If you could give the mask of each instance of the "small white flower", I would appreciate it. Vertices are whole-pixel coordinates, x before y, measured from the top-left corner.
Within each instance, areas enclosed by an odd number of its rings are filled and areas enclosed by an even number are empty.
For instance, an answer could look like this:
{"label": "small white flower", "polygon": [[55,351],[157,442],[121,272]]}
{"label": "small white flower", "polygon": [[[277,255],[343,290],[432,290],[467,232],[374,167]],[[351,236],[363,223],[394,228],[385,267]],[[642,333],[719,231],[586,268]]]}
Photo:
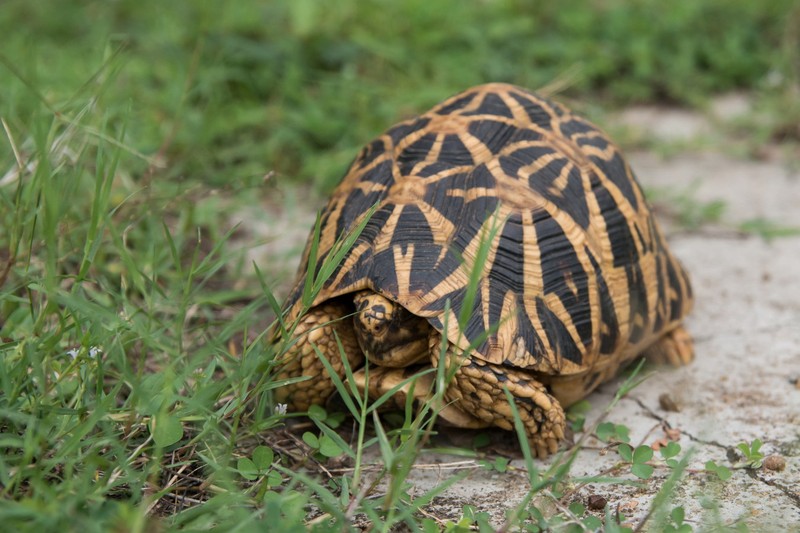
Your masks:
{"label": "small white flower", "polygon": [[275,406],[274,410],[276,414],[281,415],[286,415],[287,413],[287,404],[282,404],[280,403]]}
{"label": "small white flower", "polygon": [[[103,353],[102,348],[95,346],[91,346],[88,350],[88,357],[94,359],[99,355]],[[76,359],[81,352],[81,348],[72,348],[65,353],[73,359]]]}

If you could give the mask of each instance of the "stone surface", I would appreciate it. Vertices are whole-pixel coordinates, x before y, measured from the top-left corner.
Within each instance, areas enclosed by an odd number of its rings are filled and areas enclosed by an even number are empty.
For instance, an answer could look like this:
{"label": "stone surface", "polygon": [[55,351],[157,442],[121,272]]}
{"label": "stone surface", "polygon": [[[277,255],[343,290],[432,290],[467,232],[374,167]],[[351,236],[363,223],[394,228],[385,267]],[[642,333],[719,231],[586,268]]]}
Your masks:
{"label": "stone surface", "polygon": [[713,131],[713,127],[710,121],[704,116],[689,110],[669,108],[654,106],[633,106],[620,113],[616,120],[617,123],[631,129],[635,133],[665,141],[672,142],[685,141],[710,135]]}

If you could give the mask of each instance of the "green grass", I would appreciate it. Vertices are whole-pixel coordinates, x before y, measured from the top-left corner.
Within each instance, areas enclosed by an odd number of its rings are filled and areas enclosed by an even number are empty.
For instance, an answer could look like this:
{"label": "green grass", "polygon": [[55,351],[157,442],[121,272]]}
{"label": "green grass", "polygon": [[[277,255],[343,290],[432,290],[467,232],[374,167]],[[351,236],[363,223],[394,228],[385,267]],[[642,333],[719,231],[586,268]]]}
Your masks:
{"label": "green grass", "polygon": [[[669,10],[656,0],[613,0],[588,5],[580,0],[547,3],[517,0],[493,0],[488,3],[368,0],[340,0],[335,8],[314,0],[260,2],[166,4],[155,0],[51,3],[7,0],[0,12],[4,60],[32,83],[55,111],[74,113],[91,98],[113,123],[126,122],[128,146],[155,159],[153,179],[198,179],[216,186],[238,189],[255,185],[268,170],[328,189],[337,181],[359,146],[390,124],[473,84],[502,80],[533,88],[550,86],[590,108],[602,104],[663,101],[700,105],[713,93],[737,88],[758,91],[772,120],[760,135],[792,136],[790,117],[798,114],[796,89],[800,74],[797,52],[800,47],[800,10],[794,0],[761,2],[719,0],[670,2]],[[0,111],[14,132],[24,131],[40,104],[30,97],[31,89],[3,68],[4,96]],[[116,54],[110,69],[92,79],[100,65]],[[132,169],[134,175],[142,174],[149,163],[143,161]],[[21,22],[27,31],[14,31]]]}
{"label": "green grass", "polygon": [[[275,265],[260,265],[261,275],[244,259],[243,237],[230,221],[230,214],[259,207],[277,193],[267,174],[276,170],[280,182],[314,183],[323,192],[336,181],[361,144],[392,123],[474,83],[500,79],[532,87],[563,85],[565,97],[609,105],[635,101],[701,102],[710,92],[742,87],[776,100],[796,84],[797,11],[792,2],[676,2],[666,11],[656,1],[545,4],[501,0],[479,4],[342,0],[334,11],[306,0],[260,3],[66,2],[4,1],[0,14],[0,62],[2,137],[0,144],[0,524],[25,530],[50,530],[255,529],[266,524],[284,531],[340,529],[354,519],[383,531],[399,525],[427,530],[442,526],[419,512],[436,494],[408,495],[407,470],[429,440],[434,413],[406,414],[397,427],[384,429],[371,406],[340,384],[359,437],[353,447],[334,432],[341,416],[317,412],[303,442],[282,432],[286,417],[273,411],[271,361],[285,346],[271,346],[264,337],[287,279],[273,275]],[[508,527],[536,524],[574,526],[587,520],[577,508],[545,517],[530,500],[558,501],[568,477],[569,455],[547,470],[528,458],[529,501],[508,516]],[[326,454],[350,456],[354,473],[326,479],[319,464]],[[387,470],[371,477],[364,473],[366,445],[377,450]],[[464,523],[487,530],[486,517],[467,508]],[[376,481],[384,480],[391,489],[373,498]],[[773,86],[764,81],[772,71],[783,77]]]}

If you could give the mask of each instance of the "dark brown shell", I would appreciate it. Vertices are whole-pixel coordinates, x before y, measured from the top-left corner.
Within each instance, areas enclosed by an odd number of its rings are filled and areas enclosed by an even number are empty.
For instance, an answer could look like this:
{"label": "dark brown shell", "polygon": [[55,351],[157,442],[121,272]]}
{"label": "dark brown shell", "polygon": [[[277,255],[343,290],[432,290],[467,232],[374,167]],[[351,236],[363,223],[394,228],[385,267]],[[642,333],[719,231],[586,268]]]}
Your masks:
{"label": "dark brown shell", "polygon": [[[692,300],[689,279],[678,261],[669,252],[636,179],[616,146],[595,126],[556,103],[509,84],[490,84],[472,88],[447,100],[421,116],[396,125],[362,149],[322,214],[319,262],[327,256],[335,242],[359,223],[374,204],[378,207],[354,244],[313,303],[369,288],[397,302],[429,322],[461,348],[474,347],[473,357],[548,374],[574,374],[632,357],[675,326],[690,309]],[[481,268],[480,285],[462,332],[458,326],[472,268]],[[288,301],[288,318],[297,318],[307,265],[307,249],[295,290]],[[492,235],[485,264],[474,266],[482,242]]]}

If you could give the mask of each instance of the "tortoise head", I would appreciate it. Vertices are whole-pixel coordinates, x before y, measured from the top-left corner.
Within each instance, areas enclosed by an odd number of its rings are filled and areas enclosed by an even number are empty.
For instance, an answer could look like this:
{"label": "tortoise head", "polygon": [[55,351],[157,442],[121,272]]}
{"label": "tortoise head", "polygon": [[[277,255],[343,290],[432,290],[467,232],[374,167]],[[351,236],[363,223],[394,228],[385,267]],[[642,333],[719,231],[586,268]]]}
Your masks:
{"label": "tortoise head", "polygon": [[413,314],[400,305],[377,293],[370,291],[364,291],[354,294],[356,313],[354,317],[354,328],[359,345],[364,353],[372,362],[384,367],[404,367],[424,359],[429,354],[428,339],[432,328],[426,319]]}

